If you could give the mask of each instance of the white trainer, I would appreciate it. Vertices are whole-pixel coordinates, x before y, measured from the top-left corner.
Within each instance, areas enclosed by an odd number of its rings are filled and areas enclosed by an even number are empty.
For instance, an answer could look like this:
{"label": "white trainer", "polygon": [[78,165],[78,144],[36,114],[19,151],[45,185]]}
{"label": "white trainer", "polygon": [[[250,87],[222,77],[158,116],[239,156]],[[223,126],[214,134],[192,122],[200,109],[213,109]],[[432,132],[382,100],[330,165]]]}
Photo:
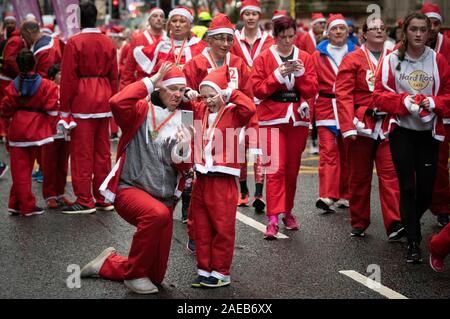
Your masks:
{"label": "white trainer", "polygon": [[316,202],[316,207],[323,210],[327,212],[335,212],[335,210],[333,206],[334,204],[334,200],[329,198],[318,198],[318,199]]}
{"label": "white trainer", "polygon": [[126,287],[127,287],[134,292],[138,294],[152,294],[157,293],[159,292],[157,287],[153,284],[149,278],[146,277],[132,280],[125,280],[124,283]]}
{"label": "white trainer", "polygon": [[102,266],[105,261],[112,253],[116,252],[115,248],[111,247],[108,247],[94,259],[84,266],[81,270],[80,276],[83,278],[88,277],[92,277],[99,276],[99,272]]}
{"label": "white trainer", "polygon": [[343,199],[338,199],[340,200],[336,201],[335,206],[342,209],[347,208],[349,208],[349,200]]}

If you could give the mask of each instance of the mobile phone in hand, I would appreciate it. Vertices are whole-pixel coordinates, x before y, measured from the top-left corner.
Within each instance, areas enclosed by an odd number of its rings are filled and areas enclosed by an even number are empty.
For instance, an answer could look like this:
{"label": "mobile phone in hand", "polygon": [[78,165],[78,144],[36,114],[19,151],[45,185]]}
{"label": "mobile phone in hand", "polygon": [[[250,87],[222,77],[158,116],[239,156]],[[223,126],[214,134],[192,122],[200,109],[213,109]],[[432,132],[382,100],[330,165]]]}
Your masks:
{"label": "mobile phone in hand", "polygon": [[181,110],[181,120],[185,127],[188,128],[191,126],[193,126],[193,111],[185,110]]}

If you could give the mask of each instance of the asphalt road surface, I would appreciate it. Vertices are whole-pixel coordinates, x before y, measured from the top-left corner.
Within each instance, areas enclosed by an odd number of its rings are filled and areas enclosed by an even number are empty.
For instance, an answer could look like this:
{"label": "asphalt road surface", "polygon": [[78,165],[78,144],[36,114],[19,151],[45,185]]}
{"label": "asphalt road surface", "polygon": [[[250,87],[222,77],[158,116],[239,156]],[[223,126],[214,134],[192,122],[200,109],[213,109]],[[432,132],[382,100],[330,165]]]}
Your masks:
{"label": "asphalt road surface", "polygon": [[[450,263],[447,259],[447,271],[439,274],[432,271],[428,264],[428,251],[424,241],[422,248],[425,262],[420,265],[410,265],[406,263],[406,242],[388,243],[382,222],[378,197],[377,179],[374,174],[372,197],[372,224],[366,232],[366,238],[351,238],[348,210],[339,210],[334,214],[323,215],[314,206],[318,193],[317,158],[305,152],[298,184],[294,213],[300,225],[300,230],[294,232],[284,229],[280,220],[280,232],[287,237],[273,241],[264,241],[263,234],[266,216],[256,214],[252,208],[238,208],[235,251],[231,273],[233,283],[228,287],[212,290],[194,289],[189,286],[196,275],[196,259],[185,248],[187,239],[186,226],[181,223],[181,202],[174,213],[174,230],[168,270],[162,287],[158,295],[140,296],[131,293],[122,283],[98,279],[82,279],[80,285],[69,277],[109,245],[115,247],[120,254],[127,254],[134,230],[114,212],[104,212],[83,216],[70,216],[61,214],[59,210],[48,210],[42,215],[26,218],[9,216],[7,212],[7,202],[11,181],[9,172],[0,182],[0,298],[175,298],[179,299],[204,298],[208,299],[225,298],[349,298],[353,299],[420,298],[450,298]],[[439,231],[435,217],[428,212],[423,219],[423,234],[426,239],[431,233]],[[44,207],[41,192],[42,185],[34,182],[33,189],[40,205]],[[9,161],[4,145],[0,145],[0,159]],[[249,169],[249,186],[252,193],[253,177]],[[73,200],[70,182],[67,189]],[[113,152],[117,146],[113,143]]]}

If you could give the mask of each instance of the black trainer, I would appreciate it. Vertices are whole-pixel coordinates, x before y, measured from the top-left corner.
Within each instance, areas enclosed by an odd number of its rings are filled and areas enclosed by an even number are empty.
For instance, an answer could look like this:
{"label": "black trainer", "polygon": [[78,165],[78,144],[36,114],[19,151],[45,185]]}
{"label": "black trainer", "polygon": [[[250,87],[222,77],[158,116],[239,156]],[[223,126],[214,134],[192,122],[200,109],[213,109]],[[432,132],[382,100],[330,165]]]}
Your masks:
{"label": "black trainer", "polygon": [[216,288],[227,286],[232,282],[229,280],[222,280],[212,276],[211,276],[206,279],[200,282],[201,287]]}
{"label": "black trainer", "polygon": [[444,227],[449,223],[450,219],[448,214],[440,214],[442,215],[438,215],[437,218],[438,225],[441,227]]}
{"label": "black trainer", "polygon": [[420,247],[418,243],[417,242],[413,242],[408,245],[407,259],[407,263],[409,263],[418,264],[422,262],[422,259]]}
{"label": "black trainer", "polygon": [[351,233],[351,237],[364,237],[365,235],[365,229],[358,229],[354,228],[356,229],[352,229]]}
{"label": "black trainer", "polygon": [[97,212],[95,207],[91,208],[85,206],[77,203],[75,203],[72,205],[63,207],[62,209],[61,207],[61,212],[64,214],[89,214]]}
{"label": "black trainer", "polygon": [[196,245],[194,240],[190,239],[189,239],[186,245],[187,250],[192,254],[196,255]]}
{"label": "black trainer", "polygon": [[5,175],[9,168],[10,167],[6,164],[0,161],[0,178],[1,178]]}
{"label": "black trainer", "polygon": [[391,232],[388,237],[389,237],[389,241],[397,241],[404,237],[405,233],[405,227],[400,222],[396,222],[392,224]]}
{"label": "black trainer", "polygon": [[203,286],[200,284],[209,278],[204,276],[199,275],[194,281],[191,285],[193,288],[199,288]]}

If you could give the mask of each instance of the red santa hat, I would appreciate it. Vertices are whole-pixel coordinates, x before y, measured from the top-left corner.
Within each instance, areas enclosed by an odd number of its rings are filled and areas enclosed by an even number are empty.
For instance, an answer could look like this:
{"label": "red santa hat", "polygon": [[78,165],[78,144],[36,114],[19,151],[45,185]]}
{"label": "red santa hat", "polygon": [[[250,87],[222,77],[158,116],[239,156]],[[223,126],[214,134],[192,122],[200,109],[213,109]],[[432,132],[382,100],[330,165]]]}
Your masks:
{"label": "red santa hat", "polygon": [[223,90],[227,89],[230,81],[230,77],[228,65],[224,65],[224,66],[218,68],[209,73],[202,81],[199,86],[199,88],[200,88],[205,85],[209,86],[216,90],[219,93]]}
{"label": "red santa hat", "polygon": [[338,25],[345,25],[346,28],[348,28],[348,25],[343,15],[341,14],[330,14],[327,23],[327,34],[329,33],[332,28]]}
{"label": "red santa hat", "polygon": [[272,21],[285,16],[289,16],[288,15],[286,10],[276,10],[275,9],[274,14],[272,18]]}
{"label": "red santa hat", "polygon": [[17,21],[13,13],[11,12],[7,12],[7,14],[6,12],[3,20],[6,22],[7,21]]}
{"label": "red santa hat", "polygon": [[180,15],[188,19],[190,22],[191,24],[194,20],[194,18],[190,10],[185,7],[181,6],[179,6],[170,11],[169,16],[168,15],[169,21],[173,16],[178,15]]}
{"label": "red santa hat", "polygon": [[231,22],[228,16],[225,15],[221,13],[218,13],[213,19],[208,29],[208,36],[210,36],[218,34],[227,34],[234,35],[234,30],[235,32],[234,26]]}
{"label": "red santa hat", "polygon": [[152,15],[159,13],[162,13],[164,17],[165,15],[165,14],[163,10],[161,8],[157,7],[154,7],[148,11],[148,15],[149,19]]}
{"label": "red santa hat", "polygon": [[326,22],[326,19],[322,13],[312,13],[311,20],[311,25],[313,25],[317,23],[324,22]]}
{"label": "red santa hat", "polygon": [[104,26],[101,26],[97,29],[99,29],[101,33],[106,35],[106,34],[108,31],[108,29],[106,25],[102,25]]}
{"label": "red santa hat", "polygon": [[438,5],[437,4],[429,3],[424,3],[422,7],[421,12],[430,18],[434,18],[438,19],[442,24],[443,20],[443,19],[441,11]]}
{"label": "red santa hat", "polygon": [[[187,83],[186,78],[184,74],[179,68],[174,65],[172,65],[171,69],[165,75],[162,80],[162,86],[165,87],[173,85],[187,85]],[[158,65],[160,66],[161,65],[166,61],[160,61],[162,62]]]}
{"label": "red santa hat", "polygon": [[53,34],[54,32],[54,25],[52,24],[48,24],[44,25],[41,29],[41,32],[49,34]]}
{"label": "red santa hat", "polygon": [[240,15],[242,15],[246,10],[250,11],[254,11],[260,13],[261,13],[261,8],[259,2],[259,0],[244,0],[242,3],[240,11]]}
{"label": "red santa hat", "polygon": [[124,37],[123,33],[124,27],[118,25],[114,25],[116,26],[113,26],[108,30],[107,35],[108,36],[112,38],[119,38]]}

